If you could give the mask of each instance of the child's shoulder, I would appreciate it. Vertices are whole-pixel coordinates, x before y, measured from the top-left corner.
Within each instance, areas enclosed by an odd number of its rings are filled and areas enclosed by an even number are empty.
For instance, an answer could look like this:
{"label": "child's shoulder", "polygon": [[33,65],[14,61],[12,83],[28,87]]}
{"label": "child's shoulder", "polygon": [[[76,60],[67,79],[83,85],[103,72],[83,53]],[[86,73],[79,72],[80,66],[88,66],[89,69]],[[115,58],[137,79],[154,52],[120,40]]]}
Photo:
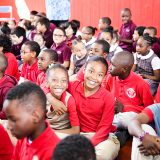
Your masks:
{"label": "child's shoulder", "polygon": [[5,87],[12,87],[16,85],[17,83],[17,82],[16,78],[10,75],[6,74],[5,74],[3,78],[4,78],[3,82],[1,83],[0,84],[0,88]]}

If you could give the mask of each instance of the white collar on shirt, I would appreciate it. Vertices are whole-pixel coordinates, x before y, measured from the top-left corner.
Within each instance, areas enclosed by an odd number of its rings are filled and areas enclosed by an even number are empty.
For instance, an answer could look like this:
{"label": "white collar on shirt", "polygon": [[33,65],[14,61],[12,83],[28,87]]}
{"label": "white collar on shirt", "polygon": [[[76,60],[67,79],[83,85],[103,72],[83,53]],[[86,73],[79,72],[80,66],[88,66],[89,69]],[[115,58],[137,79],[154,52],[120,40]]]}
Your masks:
{"label": "white collar on shirt", "polygon": [[93,36],[90,41],[86,43],[86,42],[87,41],[83,40],[82,41],[85,45],[86,46],[91,44],[95,42],[96,40],[95,36],[94,38]]}
{"label": "white collar on shirt", "polygon": [[118,48],[118,44],[116,42],[114,45],[110,45],[110,48],[109,52],[110,52],[114,51],[117,46]]}
{"label": "white collar on shirt", "polygon": [[146,56],[143,56],[140,54],[135,53],[137,54],[137,58],[143,59],[147,59],[151,57],[154,53],[154,52],[151,48],[149,52]]}

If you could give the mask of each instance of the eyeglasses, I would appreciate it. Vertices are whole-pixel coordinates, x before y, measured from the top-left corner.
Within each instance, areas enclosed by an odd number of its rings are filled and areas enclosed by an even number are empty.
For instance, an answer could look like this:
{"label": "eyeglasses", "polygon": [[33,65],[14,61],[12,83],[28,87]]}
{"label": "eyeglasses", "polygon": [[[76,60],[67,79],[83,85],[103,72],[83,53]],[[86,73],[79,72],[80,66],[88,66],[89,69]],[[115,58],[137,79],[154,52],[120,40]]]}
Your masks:
{"label": "eyeglasses", "polygon": [[29,51],[27,52],[20,50],[20,53],[23,54],[32,52],[34,51]]}
{"label": "eyeglasses", "polygon": [[42,39],[34,39],[34,41],[42,42],[44,40]]}
{"label": "eyeglasses", "polygon": [[59,38],[65,35],[61,35],[53,34],[54,37],[58,37]]}
{"label": "eyeglasses", "polygon": [[86,33],[82,32],[82,34],[88,34],[88,35],[92,33]]}

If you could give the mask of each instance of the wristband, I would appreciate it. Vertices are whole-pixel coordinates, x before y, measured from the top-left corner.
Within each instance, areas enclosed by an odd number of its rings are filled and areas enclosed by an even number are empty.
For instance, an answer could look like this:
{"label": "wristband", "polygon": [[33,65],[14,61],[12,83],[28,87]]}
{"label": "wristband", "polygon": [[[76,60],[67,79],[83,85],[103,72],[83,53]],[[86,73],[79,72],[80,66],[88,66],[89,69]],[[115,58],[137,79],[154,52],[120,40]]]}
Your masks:
{"label": "wristband", "polygon": [[148,132],[144,132],[142,133],[141,133],[139,137],[140,141],[142,141],[143,137],[148,134],[150,134]]}

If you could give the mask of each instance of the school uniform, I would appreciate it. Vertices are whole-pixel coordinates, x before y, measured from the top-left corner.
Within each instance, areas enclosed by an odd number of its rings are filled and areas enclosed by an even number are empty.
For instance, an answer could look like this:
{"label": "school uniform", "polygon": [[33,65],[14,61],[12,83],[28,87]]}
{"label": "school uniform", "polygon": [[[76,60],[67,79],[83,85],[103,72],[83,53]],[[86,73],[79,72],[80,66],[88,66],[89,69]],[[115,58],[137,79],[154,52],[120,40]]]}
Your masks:
{"label": "school uniform", "polygon": [[69,83],[68,90],[71,93],[75,100],[79,119],[80,122],[81,134],[89,138],[95,147],[97,158],[99,160],[106,159],[114,159],[117,157],[119,149],[119,142],[116,138],[116,137],[109,135],[110,130],[111,132],[113,118],[114,116],[114,97],[107,91],[101,86],[100,87],[98,91],[94,94],[88,97],[86,97],[84,92],[83,85],[85,83],[78,81],[74,81]]}
{"label": "school uniform", "polygon": [[5,99],[7,92],[13,87],[17,85],[17,81],[16,78],[10,75],[4,74],[4,76],[0,81],[0,96],[1,94],[0,99],[0,119],[7,119],[7,118],[3,110],[3,103]]}
{"label": "school uniform", "polygon": [[[132,40],[132,36],[134,33],[135,28],[137,27],[133,22],[131,19],[130,22],[128,24],[124,24],[124,22],[121,26],[120,33],[119,33],[123,39],[125,39]],[[125,51],[128,51],[132,53],[132,44],[123,42],[119,42],[119,46]]]}
{"label": "school uniform", "polygon": [[156,103],[160,103],[160,84],[157,90],[157,93],[155,97],[155,101]]}
{"label": "school uniform", "polygon": [[160,58],[160,45],[158,43],[154,43],[152,46],[152,48],[151,48],[158,57]]}
{"label": "school uniform", "polygon": [[97,40],[101,39],[100,38],[100,34],[101,36],[102,31],[98,33]]}
{"label": "school uniform", "polygon": [[7,58],[8,62],[8,66],[4,73],[5,74],[10,74],[8,75],[14,76],[18,81],[20,78],[20,74],[18,68],[18,63],[15,56],[13,54],[9,52],[8,52],[4,54]]}
{"label": "school uniform", "polygon": [[0,123],[0,159],[3,160],[10,160],[12,157],[14,148],[10,139],[7,132],[6,131],[2,125]]}
{"label": "school uniform", "polygon": [[50,23],[49,30],[53,33],[55,28],[57,28],[55,27],[57,26],[52,23]]}
{"label": "school uniform", "polygon": [[42,83],[45,82],[46,78],[46,74],[43,70],[38,76],[37,79],[37,83],[40,87]]}
{"label": "school uniform", "polygon": [[34,36],[37,34],[37,30],[35,29],[31,31],[30,40],[33,41],[34,40]]}
{"label": "school uniform", "polygon": [[160,36],[157,41],[157,42],[160,46]]}
{"label": "school uniform", "polygon": [[111,64],[111,58],[116,54],[119,52],[123,51],[123,49],[119,46],[118,45],[116,42],[115,44],[110,46],[109,54],[107,55],[107,59]]}
{"label": "school uniform", "polygon": [[14,54],[16,57],[16,59],[21,60],[21,58],[20,51],[22,46],[25,42],[29,41],[26,37],[21,43],[17,45],[13,45],[11,48],[11,51],[10,52]]}
{"label": "school uniform", "polygon": [[58,62],[62,64],[65,62],[63,61],[70,61],[71,54],[72,54],[71,50],[67,45],[65,41],[64,40],[61,44],[56,47],[56,45],[54,42],[53,45],[52,44],[51,49],[55,50],[57,52],[58,56]]}
{"label": "school uniform", "polygon": [[[145,56],[143,56],[139,54],[135,53],[134,56],[134,64],[137,64],[138,68],[137,69],[139,74],[143,74],[147,75],[154,76],[154,75],[153,71],[156,70],[160,69],[160,61],[159,57],[155,54],[154,53],[152,49],[151,49],[147,55]],[[154,81],[150,79],[144,79],[149,83],[150,87],[150,90],[153,96],[157,91],[157,90],[159,83]]]}
{"label": "school uniform", "polygon": [[53,42],[53,32],[48,29],[47,29],[44,34],[44,36],[46,39],[46,47],[49,48],[52,46]]}
{"label": "school uniform", "polygon": [[114,116],[113,125],[114,125],[118,128],[126,128],[128,124],[128,122],[132,119],[146,107],[154,103],[153,98],[151,94],[150,89],[148,83],[144,80],[140,76],[133,72],[130,72],[129,76],[126,79],[122,80],[118,78],[118,76],[113,77],[110,75],[107,77],[105,83],[102,84],[105,85],[107,90],[110,91],[113,96],[120,102],[124,105],[123,112],[118,114]]}
{"label": "school uniform", "polygon": [[74,34],[69,40],[66,36],[66,42],[73,41],[74,39],[78,39],[77,38]]}
{"label": "school uniform", "polygon": [[37,155],[38,159],[45,160],[50,160],[52,156],[54,149],[59,142],[60,140],[56,135],[54,131],[50,128],[50,126],[48,122],[46,122],[47,127],[43,133],[33,141],[31,143],[27,137],[18,140],[15,148],[14,151],[13,155],[12,160],[20,160],[22,159],[31,160],[35,157],[36,157]]}
{"label": "school uniform", "polygon": [[84,44],[87,51],[88,53],[90,51],[91,47],[91,46],[96,40],[95,36],[94,38],[93,36],[89,42],[86,42],[86,40],[82,40],[82,41]]}
{"label": "school uniform", "polygon": [[[38,68],[38,60],[31,66],[30,67],[28,62],[27,62],[23,64],[21,72],[21,78],[25,79],[23,80],[28,80],[36,83],[37,81],[37,79],[38,75],[43,71],[39,71]],[[21,79],[20,80],[21,82]]]}
{"label": "school uniform", "polygon": [[135,54],[136,50],[137,41],[135,41],[132,46],[132,52],[134,52]]}
{"label": "school uniform", "polygon": [[[151,135],[158,137],[160,137],[160,129],[159,131],[160,125],[159,117],[160,113],[160,104],[152,104],[154,105],[150,105],[141,112],[147,114],[150,120],[150,122],[148,123],[150,123],[154,122],[155,126],[156,132],[155,131],[152,127],[147,124],[142,124],[141,126],[144,131],[149,133]],[[133,160],[159,160],[160,158],[159,154],[158,156],[152,156],[154,155],[149,156],[145,156],[139,152],[138,146],[143,143],[141,142],[140,142],[139,138],[135,137],[133,137],[132,148],[132,152],[131,156]]]}

